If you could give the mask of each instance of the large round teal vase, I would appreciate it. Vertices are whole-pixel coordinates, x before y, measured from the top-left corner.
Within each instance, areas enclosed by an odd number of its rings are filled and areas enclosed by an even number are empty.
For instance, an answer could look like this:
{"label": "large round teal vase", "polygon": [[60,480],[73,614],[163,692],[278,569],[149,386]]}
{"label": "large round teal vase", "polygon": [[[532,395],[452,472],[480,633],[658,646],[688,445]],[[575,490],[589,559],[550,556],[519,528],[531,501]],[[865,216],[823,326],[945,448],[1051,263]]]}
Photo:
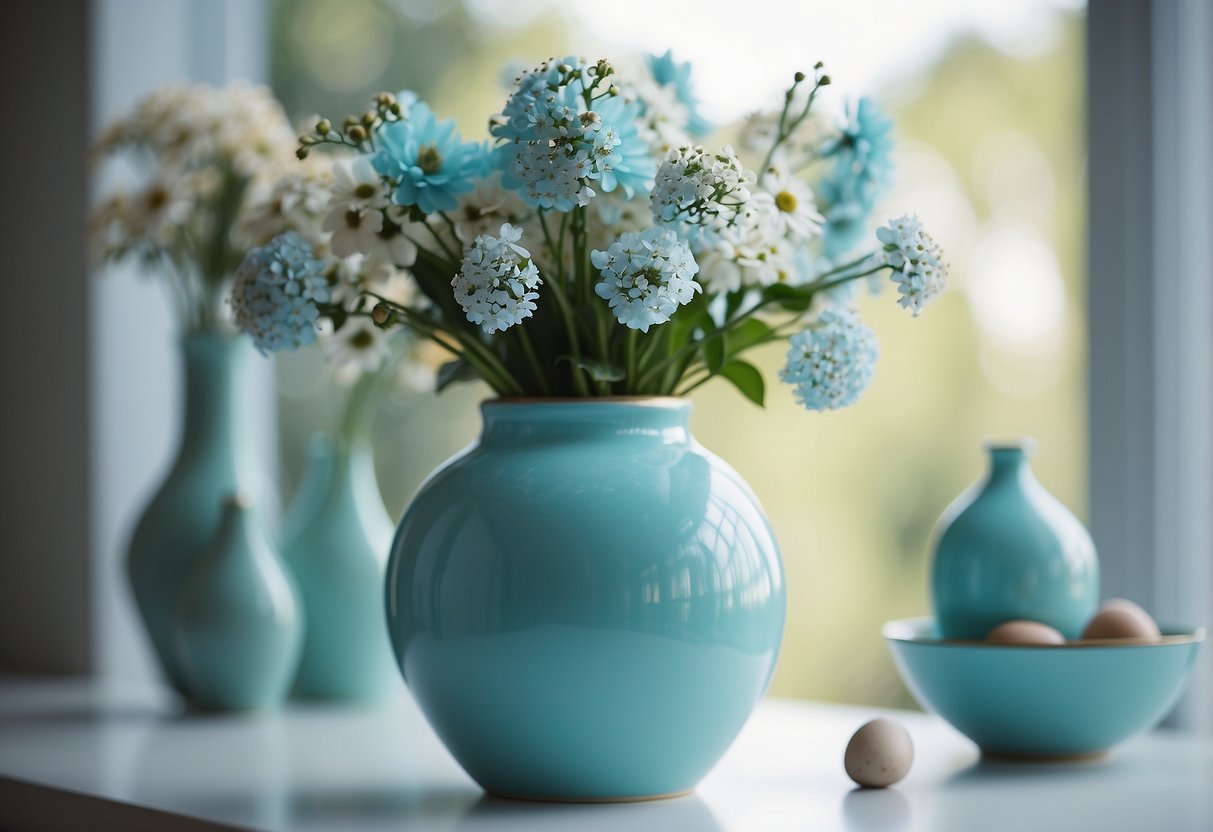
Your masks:
{"label": "large round teal vase", "polygon": [[175,613],[174,630],[178,659],[191,701],[204,707],[227,710],[266,709],[280,704],[288,692],[299,659],[303,625],[298,592],[270,542],[249,499],[236,495],[227,502],[220,524],[208,550],[188,573]]}
{"label": "large round teal vase", "polygon": [[389,564],[386,599],[392,643],[406,682],[430,723],[455,758],[483,788],[496,795],[559,800],[630,800],[677,794],[691,790],[731,744],[768,685],[780,646],[786,607],[784,577],[776,540],[755,495],[733,469],[694,441],[689,429],[690,403],[675,399],[625,399],[600,401],[490,401],[483,405],[484,428],[479,441],[440,467],[421,487],[400,524]]}
{"label": "large round teal vase", "polygon": [[157,657],[169,683],[186,693],[173,641],[173,618],[185,578],[214,538],[225,500],[238,490],[262,497],[251,432],[255,421],[250,402],[250,372],[255,353],[248,339],[227,337],[216,334],[198,334],[182,339],[185,384],[184,427],[175,462],[138,522],[129,547],[127,568],[136,603]]}
{"label": "large round teal vase", "polygon": [[303,654],[294,685],[296,696],[329,700],[364,701],[379,699],[401,688],[390,645],[382,600],[385,571],[394,528],[380,495],[368,440],[318,436],[312,440],[307,471],[289,512],[282,546],[284,558],[301,592],[306,620]]}
{"label": "large round teal vase", "polygon": [[1070,639],[1078,638],[1097,606],[1099,598],[1099,566],[1093,541],[1083,524],[1036,480],[1028,461],[1028,444],[990,444],[988,474],[959,496],[945,511],[936,525],[931,582],[940,637],[951,639],[982,639],[996,626],[1011,619],[1027,619],[1049,624]]}

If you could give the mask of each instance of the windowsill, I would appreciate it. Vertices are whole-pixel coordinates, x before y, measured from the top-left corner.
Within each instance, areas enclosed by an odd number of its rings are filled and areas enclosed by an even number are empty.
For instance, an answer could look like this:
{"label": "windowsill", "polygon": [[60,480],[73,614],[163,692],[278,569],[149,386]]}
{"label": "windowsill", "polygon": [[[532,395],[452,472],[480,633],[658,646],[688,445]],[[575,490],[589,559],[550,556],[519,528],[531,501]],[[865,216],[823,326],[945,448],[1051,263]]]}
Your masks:
{"label": "windowsill", "polygon": [[1151,828],[1179,832],[1213,829],[1213,804],[1206,791],[1213,778],[1213,743],[1161,731],[1129,742],[1103,761],[1077,764],[980,764],[976,748],[938,719],[918,713],[894,712],[912,733],[917,755],[914,768],[902,785],[886,791],[856,791],[841,769],[842,753],[850,733],[879,710],[774,699],[762,705],[735,745],[692,797],[638,805],[558,806],[487,799],[447,755],[406,694],[387,706],[366,710],[297,705],[277,714],[183,714],[163,692],[80,680],[0,679],[0,826],[5,828],[244,829],[285,830],[607,830],[753,830],[814,829],[964,831],[1101,829],[1110,832]]}

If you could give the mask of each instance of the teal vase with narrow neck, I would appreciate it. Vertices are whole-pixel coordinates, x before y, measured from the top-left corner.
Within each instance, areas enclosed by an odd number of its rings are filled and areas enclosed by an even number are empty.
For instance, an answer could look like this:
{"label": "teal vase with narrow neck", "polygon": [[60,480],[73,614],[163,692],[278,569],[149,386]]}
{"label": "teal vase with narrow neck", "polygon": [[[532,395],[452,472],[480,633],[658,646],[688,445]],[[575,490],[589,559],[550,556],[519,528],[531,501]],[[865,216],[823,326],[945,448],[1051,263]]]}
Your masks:
{"label": "teal vase with narrow neck", "polygon": [[304,647],[293,690],[297,697],[335,701],[375,701],[402,689],[389,644],[382,600],[384,578],[394,525],[384,506],[375,475],[371,445],[366,438],[320,435],[312,438],[307,469],[289,513],[282,545],[284,559],[300,590],[306,621]]}
{"label": "teal vase with narrow neck", "polygon": [[1028,459],[1035,443],[1029,441],[988,444],[989,468],[985,476],[963,493],[945,511],[935,527],[931,582],[933,601],[940,637],[949,639],[982,640],[996,626],[1010,620],[1025,619],[1044,623],[1060,631],[1068,639],[1077,639],[1098,605],[1100,581],[1097,554],[1088,531],[1072,512],[1043,487],[1033,473]]}
{"label": "teal vase with narrow neck", "polygon": [[173,625],[176,651],[191,702],[206,708],[222,710],[271,709],[282,702],[289,688],[299,658],[303,623],[296,589],[268,538],[256,509],[245,495],[237,494],[227,500],[216,532],[205,553],[189,571],[175,609]]}
{"label": "teal vase with narrow neck", "polygon": [[413,499],[394,538],[386,588],[390,634],[400,670],[423,713],[455,759],[488,792],[503,796],[574,801],[637,800],[685,793],[701,780],[731,744],[769,684],[783,632],[786,601],[783,569],[774,536],[757,498],[736,471],[696,442],[689,427],[690,402],[657,398],[583,401],[501,400],[484,403],[481,439],[432,473]]}
{"label": "teal vase with narrow neck", "polygon": [[256,499],[264,496],[263,481],[256,466],[252,433],[255,422],[251,401],[250,376],[255,352],[248,340],[208,332],[183,337],[184,423],[175,461],[137,523],[128,549],[127,572],[140,616],[166,679],[182,693],[188,693],[175,649],[173,631],[175,611],[186,577],[215,537],[225,501],[236,492],[250,493]]}

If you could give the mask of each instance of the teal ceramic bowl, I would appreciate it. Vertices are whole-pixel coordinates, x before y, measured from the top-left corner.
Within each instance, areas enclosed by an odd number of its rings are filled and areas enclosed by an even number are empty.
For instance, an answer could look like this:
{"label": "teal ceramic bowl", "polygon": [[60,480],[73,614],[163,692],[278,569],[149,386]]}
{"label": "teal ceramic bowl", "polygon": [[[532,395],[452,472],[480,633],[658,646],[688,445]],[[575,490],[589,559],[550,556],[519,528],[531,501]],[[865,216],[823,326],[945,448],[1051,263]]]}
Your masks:
{"label": "teal ceramic bowl", "polygon": [[1164,630],[1164,638],[1155,644],[1083,642],[1061,646],[1015,646],[939,640],[934,618],[917,618],[887,622],[882,631],[905,682],[922,706],[940,715],[990,756],[1017,758],[1071,758],[1100,755],[1116,744],[1158,723],[1177,702],[1195,665],[1205,631]]}

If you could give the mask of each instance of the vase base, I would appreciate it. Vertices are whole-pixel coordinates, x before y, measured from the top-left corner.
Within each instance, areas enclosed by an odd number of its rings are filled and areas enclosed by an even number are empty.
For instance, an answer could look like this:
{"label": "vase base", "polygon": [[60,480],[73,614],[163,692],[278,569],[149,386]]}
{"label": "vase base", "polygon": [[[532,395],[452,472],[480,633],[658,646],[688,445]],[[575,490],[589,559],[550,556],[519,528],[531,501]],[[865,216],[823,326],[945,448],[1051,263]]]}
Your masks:
{"label": "vase base", "polygon": [[1109,754],[1108,749],[1085,752],[1050,754],[1013,752],[991,750],[982,748],[981,753],[983,760],[993,762],[1022,763],[1058,763],[1089,762],[1103,759]]}
{"label": "vase base", "polygon": [[694,793],[692,789],[682,791],[649,795],[594,797],[527,795],[512,794],[485,789],[486,793],[492,797],[502,799],[529,802],[573,804],[609,804],[651,802],[675,799],[688,796]]}

